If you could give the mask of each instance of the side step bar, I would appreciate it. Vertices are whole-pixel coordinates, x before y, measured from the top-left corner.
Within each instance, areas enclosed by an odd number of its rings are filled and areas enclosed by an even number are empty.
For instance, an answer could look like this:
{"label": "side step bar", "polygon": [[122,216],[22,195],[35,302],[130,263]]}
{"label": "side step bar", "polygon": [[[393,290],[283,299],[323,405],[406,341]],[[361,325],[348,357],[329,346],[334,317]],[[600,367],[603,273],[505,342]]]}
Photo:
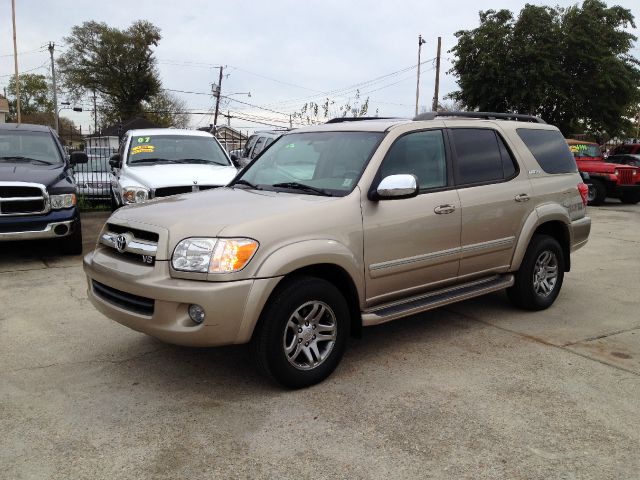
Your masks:
{"label": "side step bar", "polygon": [[370,326],[388,322],[397,319],[433,309],[460,301],[472,298],[513,286],[515,277],[511,274],[494,276],[458,285],[401,300],[389,303],[362,312],[362,326]]}

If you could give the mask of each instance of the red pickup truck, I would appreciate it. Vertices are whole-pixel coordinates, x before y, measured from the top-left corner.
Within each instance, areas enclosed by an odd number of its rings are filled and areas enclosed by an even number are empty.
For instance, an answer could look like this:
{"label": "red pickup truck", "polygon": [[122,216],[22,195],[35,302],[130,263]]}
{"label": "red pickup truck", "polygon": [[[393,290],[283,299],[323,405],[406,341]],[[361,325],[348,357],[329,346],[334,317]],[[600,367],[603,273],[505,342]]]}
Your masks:
{"label": "red pickup truck", "polygon": [[590,205],[600,205],[604,202],[606,197],[612,197],[619,198],[622,203],[633,204],[640,202],[640,168],[632,166],[607,162],[604,158],[598,144],[589,142],[567,139],[569,147],[574,156],[580,172],[588,174],[590,179],[585,181],[589,186],[588,200]]}

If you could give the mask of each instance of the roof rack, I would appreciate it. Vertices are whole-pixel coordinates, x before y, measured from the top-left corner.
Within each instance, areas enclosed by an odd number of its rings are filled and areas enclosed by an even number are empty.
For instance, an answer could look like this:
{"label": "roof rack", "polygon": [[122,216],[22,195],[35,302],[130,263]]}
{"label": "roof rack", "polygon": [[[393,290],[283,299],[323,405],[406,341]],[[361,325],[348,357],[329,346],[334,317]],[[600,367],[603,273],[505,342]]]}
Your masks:
{"label": "roof rack", "polygon": [[544,120],[539,117],[524,114],[508,113],[464,111],[449,111],[443,112],[429,112],[417,115],[413,119],[414,121],[425,120],[432,120],[438,117],[457,117],[472,118],[492,120],[510,120],[546,124]]}
{"label": "roof rack", "polygon": [[400,120],[400,117],[337,117],[331,119],[326,122],[327,124],[347,122],[354,121],[358,121],[381,120]]}

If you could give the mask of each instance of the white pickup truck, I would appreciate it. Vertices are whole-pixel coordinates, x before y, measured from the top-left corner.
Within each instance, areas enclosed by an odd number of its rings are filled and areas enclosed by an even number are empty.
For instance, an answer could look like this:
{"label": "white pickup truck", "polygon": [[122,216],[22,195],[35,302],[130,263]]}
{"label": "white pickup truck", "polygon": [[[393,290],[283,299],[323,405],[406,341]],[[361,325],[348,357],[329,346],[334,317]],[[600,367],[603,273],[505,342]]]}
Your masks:
{"label": "white pickup truck", "polygon": [[224,150],[215,138],[209,132],[177,129],[142,129],[128,131],[120,145],[118,152],[111,157],[110,164],[112,169],[111,184],[111,205],[114,210],[125,205],[144,202],[150,199],[214,188],[226,185],[237,174],[237,170]]}

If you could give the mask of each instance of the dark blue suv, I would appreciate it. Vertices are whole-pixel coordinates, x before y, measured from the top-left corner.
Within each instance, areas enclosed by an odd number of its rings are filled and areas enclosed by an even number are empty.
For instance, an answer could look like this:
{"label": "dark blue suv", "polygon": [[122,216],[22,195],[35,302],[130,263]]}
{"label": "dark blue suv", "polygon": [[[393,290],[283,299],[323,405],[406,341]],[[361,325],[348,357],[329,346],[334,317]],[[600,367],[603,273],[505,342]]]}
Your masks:
{"label": "dark blue suv", "polygon": [[72,168],[75,164],[88,162],[84,152],[73,152],[69,158],[65,153],[55,132],[50,127],[38,125],[3,123],[0,127],[0,241],[17,241],[35,239],[56,239],[61,245],[64,252],[70,254],[80,254],[82,250],[82,238],[79,212],[77,205],[77,188],[74,180]]}

